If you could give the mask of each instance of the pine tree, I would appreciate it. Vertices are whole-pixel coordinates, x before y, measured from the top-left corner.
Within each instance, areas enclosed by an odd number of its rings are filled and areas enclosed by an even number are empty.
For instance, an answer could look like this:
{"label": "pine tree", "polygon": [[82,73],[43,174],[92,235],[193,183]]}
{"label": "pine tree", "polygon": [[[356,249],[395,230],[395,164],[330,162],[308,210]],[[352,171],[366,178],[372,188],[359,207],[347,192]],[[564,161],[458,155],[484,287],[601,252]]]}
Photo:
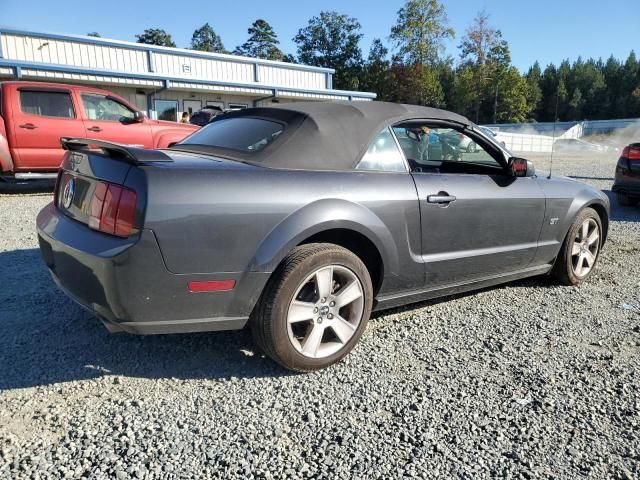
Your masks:
{"label": "pine tree", "polygon": [[245,43],[235,49],[234,54],[257,58],[282,61],[284,58],[284,54],[278,47],[279,41],[275,32],[269,23],[262,19],[257,19],[248,30],[249,38]]}
{"label": "pine tree", "polygon": [[193,50],[218,53],[228,53],[223,44],[220,37],[207,22],[203,26],[195,30],[192,36],[190,48]]}

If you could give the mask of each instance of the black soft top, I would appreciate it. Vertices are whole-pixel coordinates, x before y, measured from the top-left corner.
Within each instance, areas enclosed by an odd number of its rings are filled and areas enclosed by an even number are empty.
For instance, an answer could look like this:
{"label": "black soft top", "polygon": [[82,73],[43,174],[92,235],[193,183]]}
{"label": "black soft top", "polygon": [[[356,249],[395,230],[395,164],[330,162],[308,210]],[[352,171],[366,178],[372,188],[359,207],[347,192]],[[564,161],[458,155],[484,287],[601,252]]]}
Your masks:
{"label": "black soft top", "polygon": [[452,112],[428,107],[382,102],[305,102],[285,104],[270,107],[245,109],[228,113],[214,119],[210,126],[223,119],[239,117],[263,118],[277,121],[287,124],[283,134],[271,144],[257,152],[243,152],[211,147],[212,153],[271,168],[318,170],[350,170],[355,166],[365,152],[373,138],[386,126],[413,119],[426,119],[452,122],[465,126],[472,125],[466,118]]}

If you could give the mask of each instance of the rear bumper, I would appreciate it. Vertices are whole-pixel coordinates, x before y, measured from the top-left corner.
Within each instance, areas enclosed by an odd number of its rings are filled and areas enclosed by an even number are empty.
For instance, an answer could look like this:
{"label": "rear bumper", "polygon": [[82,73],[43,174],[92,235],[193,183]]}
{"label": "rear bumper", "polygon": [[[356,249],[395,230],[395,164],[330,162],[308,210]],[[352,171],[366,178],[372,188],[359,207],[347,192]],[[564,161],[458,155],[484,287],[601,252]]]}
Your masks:
{"label": "rear bumper", "polygon": [[611,191],[640,196],[640,172],[625,170],[623,171],[617,171],[615,177],[614,183]]}
{"label": "rear bumper", "polygon": [[[67,217],[50,204],[38,214],[37,223],[41,254],[55,281],[68,296],[97,315],[113,331],[119,330],[139,334],[179,333],[238,329],[243,328],[270,274],[259,272],[226,272],[202,274],[173,274],[166,269],[155,236],[151,230],[143,230],[139,236],[125,239],[105,235]],[[236,285],[232,291],[190,293],[186,284],[191,281],[224,280],[235,279]]]}

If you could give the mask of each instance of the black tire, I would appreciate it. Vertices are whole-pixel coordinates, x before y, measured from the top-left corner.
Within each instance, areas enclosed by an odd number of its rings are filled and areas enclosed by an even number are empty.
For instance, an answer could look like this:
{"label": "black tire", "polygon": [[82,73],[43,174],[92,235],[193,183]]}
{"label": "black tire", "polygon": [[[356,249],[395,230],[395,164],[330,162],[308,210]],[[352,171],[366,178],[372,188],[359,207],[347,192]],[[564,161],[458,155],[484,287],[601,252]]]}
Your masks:
{"label": "black tire", "polygon": [[476,142],[470,142],[467,148],[467,152],[470,153],[475,153],[477,148],[477,145],[474,143]]}
{"label": "black tire", "polygon": [[627,207],[635,205],[636,202],[630,197],[626,194],[621,192],[617,192],[616,195],[617,202],[620,206]]}
{"label": "black tire", "polygon": [[[560,283],[573,286],[577,285],[588,279],[593,272],[597,264],[599,258],[603,237],[602,221],[596,211],[591,208],[584,208],[577,216],[569,230],[555,262],[552,274]],[[597,250],[594,262],[590,269],[585,275],[581,276],[576,275],[573,264],[572,248],[579,230],[587,219],[592,219],[596,224],[599,231],[599,236]]]}
{"label": "black tire", "polygon": [[[254,341],[269,357],[286,368],[298,372],[307,372],[325,368],[343,359],[353,348],[360,338],[368,323],[373,301],[373,290],[370,276],[366,267],[358,257],[349,250],[333,244],[318,243],[303,245],[295,248],[281,263],[273,274],[252,314],[250,325]],[[333,265],[346,268],[356,275],[362,287],[363,306],[361,319],[351,338],[335,354],[322,358],[311,358],[302,354],[297,350],[289,336],[287,315],[294,295],[306,278],[318,269]]]}

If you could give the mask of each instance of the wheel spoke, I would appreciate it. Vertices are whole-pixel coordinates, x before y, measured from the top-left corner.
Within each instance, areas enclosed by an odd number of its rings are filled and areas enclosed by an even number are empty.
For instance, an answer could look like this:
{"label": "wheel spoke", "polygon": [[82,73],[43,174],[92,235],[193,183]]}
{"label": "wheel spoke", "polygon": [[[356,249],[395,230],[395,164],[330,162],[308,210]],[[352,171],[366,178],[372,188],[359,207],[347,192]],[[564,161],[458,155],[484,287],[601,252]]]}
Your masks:
{"label": "wheel spoke", "polygon": [[583,255],[584,259],[586,262],[588,267],[591,268],[595,262],[596,257],[595,256],[595,255],[588,250],[586,250]]}
{"label": "wheel spoke", "polygon": [[581,239],[581,241],[584,241],[588,236],[589,225],[589,221],[585,221],[582,226]]}
{"label": "wheel spoke", "polygon": [[313,303],[294,300],[291,304],[288,314],[288,323],[294,323],[312,319],[314,315],[314,310],[315,306]]}
{"label": "wheel spoke", "polygon": [[340,341],[344,344],[352,337],[355,331],[356,327],[355,327],[340,316],[336,316],[331,323],[331,327]]}
{"label": "wheel spoke", "polygon": [[572,256],[579,255],[581,251],[581,244],[578,242],[574,242],[572,248],[571,254]]}
{"label": "wheel spoke", "polygon": [[360,284],[358,281],[354,281],[342,288],[338,294],[335,298],[336,304],[338,308],[345,306],[362,297],[362,292]]}
{"label": "wheel spoke", "polygon": [[319,347],[324,333],[324,325],[314,323],[311,330],[304,341],[304,343],[302,346],[302,353],[312,357],[316,357],[318,352]]}
{"label": "wheel spoke", "polygon": [[596,242],[599,240],[599,233],[597,228],[596,228],[587,239],[587,243],[590,247],[591,246]]}
{"label": "wheel spoke", "polygon": [[315,273],[316,283],[318,294],[320,298],[324,298],[328,297],[331,293],[332,288],[333,284],[333,267],[330,266],[322,269]]}
{"label": "wheel spoke", "polygon": [[577,260],[574,270],[577,276],[581,276],[583,267],[584,257],[582,253],[580,253]]}

